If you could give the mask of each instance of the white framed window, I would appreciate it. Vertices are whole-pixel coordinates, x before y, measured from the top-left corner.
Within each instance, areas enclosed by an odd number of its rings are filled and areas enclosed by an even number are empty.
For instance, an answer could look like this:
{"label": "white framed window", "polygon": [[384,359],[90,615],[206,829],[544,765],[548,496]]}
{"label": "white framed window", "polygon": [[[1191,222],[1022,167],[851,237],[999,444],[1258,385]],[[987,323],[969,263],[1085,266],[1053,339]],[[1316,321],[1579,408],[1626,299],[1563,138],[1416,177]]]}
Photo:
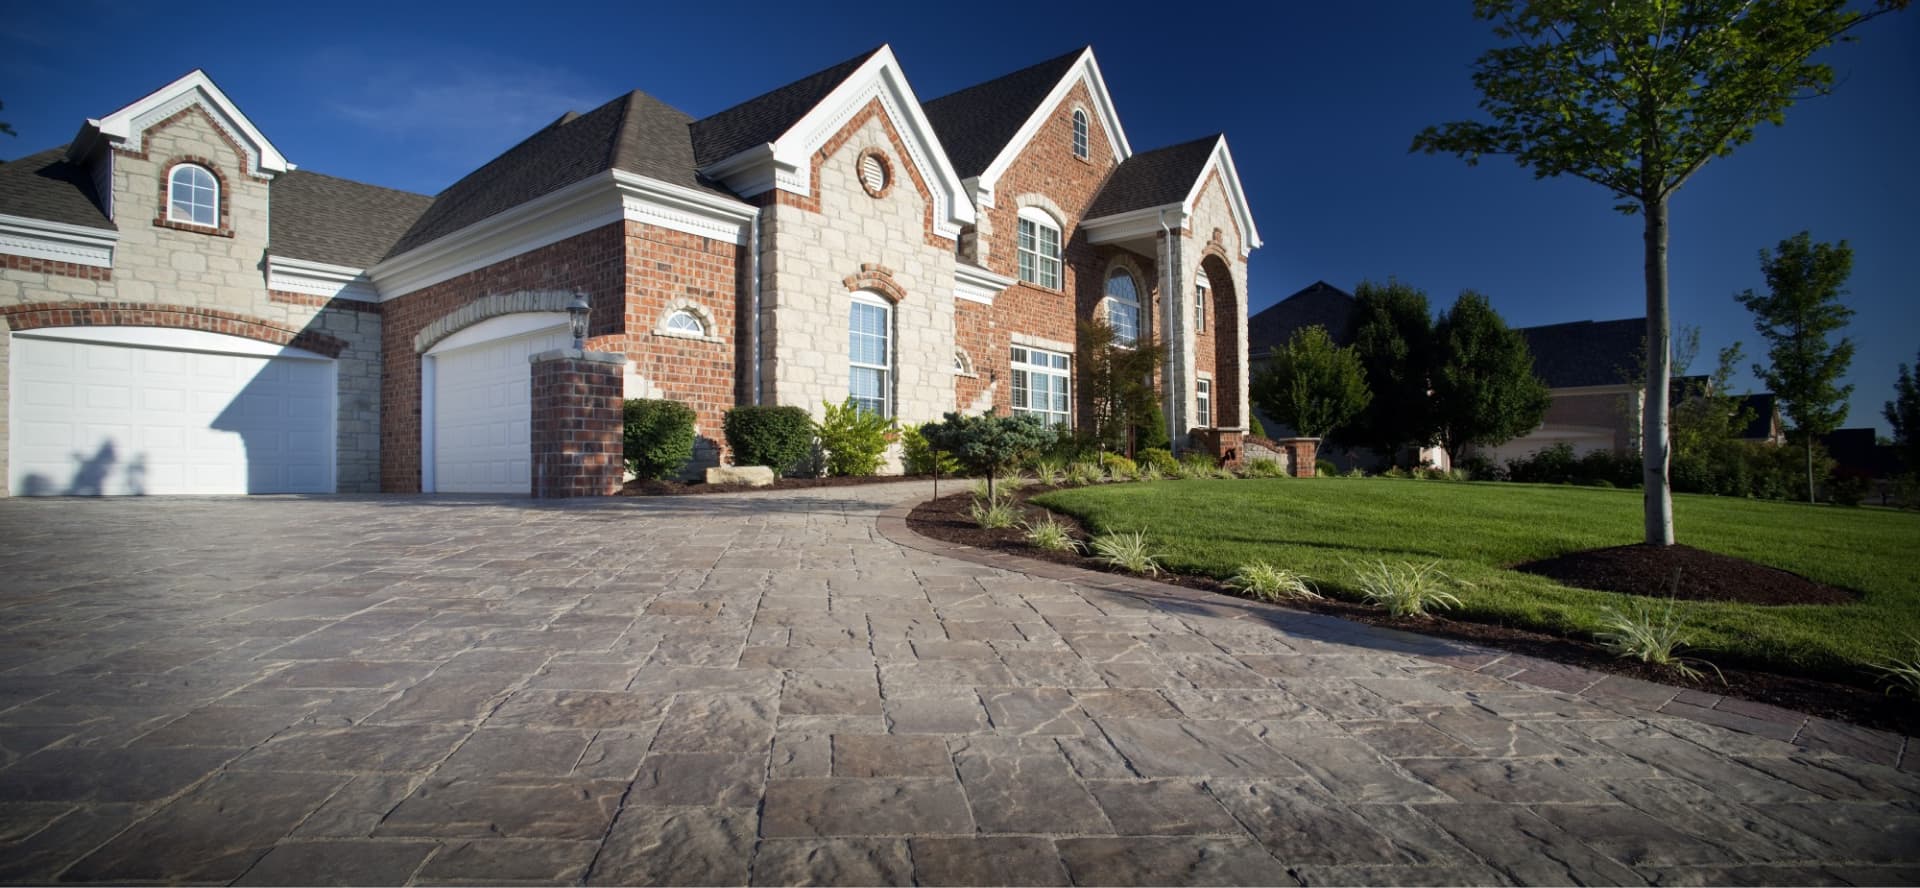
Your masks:
{"label": "white framed window", "polygon": [[1199,426],[1205,428],[1213,428],[1212,396],[1212,380],[1204,378],[1196,379],[1197,421]]}
{"label": "white framed window", "polygon": [[708,335],[705,323],[696,313],[688,309],[680,309],[669,316],[664,326],[665,333],[704,338]]}
{"label": "white framed window", "polygon": [[1051,289],[1061,289],[1061,232],[1057,223],[1043,211],[1035,208],[1023,208],[1019,212],[1017,252],[1019,280]]}
{"label": "white framed window", "polygon": [[956,375],[971,376],[975,375],[971,359],[967,352],[963,349],[955,349],[953,361],[953,371]]}
{"label": "white framed window", "polygon": [[1207,307],[1210,300],[1210,289],[1206,279],[1203,275],[1196,282],[1194,304],[1194,319],[1197,331],[1204,332],[1207,327]]}
{"label": "white framed window", "polygon": [[1072,116],[1072,148],[1076,157],[1087,158],[1089,154],[1088,134],[1089,134],[1088,118],[1084,110],[1074,109]]}
{"label": "white framed window", "polygon": [[198,165],[183,163],[175,166],[169,174],[167,218],[171,221],[209,227],[218,227],[219,183],[209,170]]}
{"label": "white framed window", "polygon": [[1013,346],[1011,350],[1012,396],[1012,410],[1017,415],[1024,414],[1033,415],[1052,425],[1071,426],[1070,391],[1070,356],[1061,353],[1023,346]]}
{"label": "white framed window", "polygon": [[1124,269],[1115,269],[1109,275],[1106,286],[1106,320],[1115,333],[1115,342],[1122,345],[1134,345],[1140,336],[1140,305],[1138,285],[1133,276]]}
{"label": "white framed window", "polygon": [[849,308],[849,394],[859,409],[885,417],[892,417],[891,389],[893,378],[891,339],[892,307],[887,301],[876,295],[862,291],[854,293]]}

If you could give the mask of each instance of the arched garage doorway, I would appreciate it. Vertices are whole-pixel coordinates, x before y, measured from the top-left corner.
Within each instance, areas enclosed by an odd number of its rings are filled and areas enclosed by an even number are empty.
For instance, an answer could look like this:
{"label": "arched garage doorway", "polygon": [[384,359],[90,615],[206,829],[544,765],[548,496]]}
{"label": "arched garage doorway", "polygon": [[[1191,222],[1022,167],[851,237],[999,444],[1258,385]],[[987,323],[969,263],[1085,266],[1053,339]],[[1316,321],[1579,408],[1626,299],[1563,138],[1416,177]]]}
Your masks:
{"label": "arched garage doorway", "polygon": [[498,315],[471,324],[438,340],[423,353],[421,368],[422,491],[435,492],[528,494],[531,489],[531,377],[530,356],[571,345],[568,315],[563,311],[531,311]]}

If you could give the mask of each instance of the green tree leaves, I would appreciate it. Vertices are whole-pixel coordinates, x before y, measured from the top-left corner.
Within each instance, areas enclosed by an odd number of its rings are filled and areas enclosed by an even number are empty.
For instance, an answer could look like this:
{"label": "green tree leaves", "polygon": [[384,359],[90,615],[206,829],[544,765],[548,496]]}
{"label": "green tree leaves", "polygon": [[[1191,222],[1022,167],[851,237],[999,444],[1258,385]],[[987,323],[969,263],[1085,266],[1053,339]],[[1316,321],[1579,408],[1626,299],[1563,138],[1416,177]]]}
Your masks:
{"label": "green tree leaves", "polygon": [[1769,366],[1754,365],[1753,371],[1781,400],[1784,412],[1793,422],[1791,437],[1808,449],[1808,502],[1815,501],[1812,452],[1816,437],[1835,430],[1848,414],[1846,402],[1855,386],[1837,384],[1850,365],[1856,348],[1848,337],[1830,344],[1827,337],[1845,327],[1854,312],[1839,301],[1852,266],[1852,251],[1844,239],[1836,245],[1813,242],[1805,231],[1779,243],[1776,252],[1760,251],[1760,259],[1770,292],[1762,295],[1748,288],[1734,298],[1754,315],[1755,328],[1769,343]]}
{"label": "green tree leaves", "polygon": [[1287,345],[1275,352],[1268,366],[1252,381],[1251,396],[1269,414],[1294,428],[1300,436],[1321,438],[1359,413],[1372,400],[1359,359],[1352,349],[1336,347],[1324,327],[1316,325],[1297,330]]}
{"label": "green tree leaves", "polygon": [[1507,326],[1482,295],[1467,290],[1440,321],[1435,330],[1437,361],[1432,377],[1434,417],[1441,442],[1456,462],[1467,445],[1493,446],[1528,433],[1540,424],[1551,401],[1547,387],[1534,375],[1532,358],[1522,336]]}

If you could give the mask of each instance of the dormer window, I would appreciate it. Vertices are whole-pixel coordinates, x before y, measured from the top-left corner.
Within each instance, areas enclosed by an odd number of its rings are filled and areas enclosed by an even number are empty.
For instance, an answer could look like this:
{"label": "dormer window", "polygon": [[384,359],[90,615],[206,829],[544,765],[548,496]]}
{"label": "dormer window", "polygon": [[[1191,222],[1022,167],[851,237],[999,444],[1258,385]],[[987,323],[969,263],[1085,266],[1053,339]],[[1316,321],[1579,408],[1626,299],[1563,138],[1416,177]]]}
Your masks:
{"label": "dormer window", "polygon": [[1061,288],[1061,234],[1059,226],[1044,211],[1030,207],[1019,210],[1017,253],[1018,257],[1018,271],[1020,280],[1046,288],[1057,290]]}
{"label": "dormer window", "polygon": [[167,219],[173,222],[215,228],[219,227],[219,183],[209,170],[196,164],[183,163],[174,167],[169,175]]}
{"label": "dormer window", "polygon": [[1072,115],[1072,146],[1075,156],[1084,159],[1089,157],[1089,136],[1088,117],[1083,110],[1075,109]]}

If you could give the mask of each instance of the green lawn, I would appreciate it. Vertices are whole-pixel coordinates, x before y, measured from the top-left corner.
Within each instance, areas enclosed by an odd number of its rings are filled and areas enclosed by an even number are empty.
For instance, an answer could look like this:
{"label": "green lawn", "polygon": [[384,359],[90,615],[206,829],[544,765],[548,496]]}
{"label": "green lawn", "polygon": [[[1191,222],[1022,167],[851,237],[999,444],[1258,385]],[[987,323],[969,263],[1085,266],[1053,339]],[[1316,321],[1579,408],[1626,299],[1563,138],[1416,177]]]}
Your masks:
{"label": "green lawn", "polygon": [[[1355,599],[1354,576],[1361,563],[1439,560],[1443,571],[1474,586],[1459,591],[1464,607],[1447,614],[1586,637],[1596,630],[1604,607],[1622,608],[1628,596],[1570,588],[1505,566],[1578,550],[1634,543],[1641,540],[1641,496],[1638,491],[1556,486],[1377,479],[1188,480],[1108,485],[1044,493],[1035,502],[1079,518],[1097,531],[1145,531],[1164,554],[1162,564],[1177,572],[1229,578],[1241,563],[1261,559],[1308,574],[1330,595]],[[1824,583],[1862,591],[1865,598],[1850,605],[1774,607],[1681,601],[1676,608],[1693,629],[1693,648],[1706,659],[1844,679],[1871,680],[1858,664],[1912,656],[1911,638],[1920,636],[1920,515],[1890,511],[1676,495],[1674,507],[1678,541],[1792,571]]]}

